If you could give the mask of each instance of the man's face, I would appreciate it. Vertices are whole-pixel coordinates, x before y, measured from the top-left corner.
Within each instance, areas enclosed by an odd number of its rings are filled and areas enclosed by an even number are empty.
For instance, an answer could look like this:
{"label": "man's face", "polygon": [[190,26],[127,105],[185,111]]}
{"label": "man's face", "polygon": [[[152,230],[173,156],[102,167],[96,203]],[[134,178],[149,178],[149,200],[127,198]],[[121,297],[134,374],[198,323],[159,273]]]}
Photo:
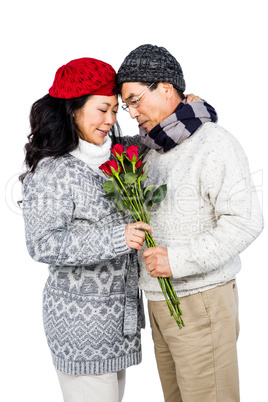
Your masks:
{"label": "man's face", "polygon": [[[138,102],[138,107],[129,106],[129,111],[131,118],[135,119],[136,117],[138,123],[148,132],[149,132],[157,125],[167,118],[170,114],[167,110],[167,105],[164,88],[162,83],[159,83],[156,89],[151,91],[150,89],[145,93]],[[123,102],[129,104],[129,102],[133,101],[142,94],[146,90],[146,86],[136,82],[127,82],[122,85],[122,89],[121,93]]]}

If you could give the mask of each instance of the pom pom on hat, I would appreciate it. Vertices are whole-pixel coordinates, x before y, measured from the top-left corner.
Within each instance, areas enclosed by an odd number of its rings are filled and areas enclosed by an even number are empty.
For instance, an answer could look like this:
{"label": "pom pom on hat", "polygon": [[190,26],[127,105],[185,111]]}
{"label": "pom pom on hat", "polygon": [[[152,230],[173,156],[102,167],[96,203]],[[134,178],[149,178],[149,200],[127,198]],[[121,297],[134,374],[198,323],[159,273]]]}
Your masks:
{"label": "pom pom on hat", "polygon": [[138,47],[129,53],[119,68],[117,75],[117,82],[119,85],[125,82],[143,82],[147,83],[160,82],[165,82],[173,84],[175,87],[183,92],[185,91],[185,83],[182,68],[178,62],[164,47],[160,47],[149,44],[145,44]]}
{"label": "pom pom on hat", "polygon": [[111,96],[116,94],[115,87],[115,79],[116,73],[112,66],[102,61],[91,58],[81,58],[73,60],[59,68],[56,73],[53,84],[49,90],[50,96],[57,98],[67,99],[76,98],[85,95],[96,95]]}

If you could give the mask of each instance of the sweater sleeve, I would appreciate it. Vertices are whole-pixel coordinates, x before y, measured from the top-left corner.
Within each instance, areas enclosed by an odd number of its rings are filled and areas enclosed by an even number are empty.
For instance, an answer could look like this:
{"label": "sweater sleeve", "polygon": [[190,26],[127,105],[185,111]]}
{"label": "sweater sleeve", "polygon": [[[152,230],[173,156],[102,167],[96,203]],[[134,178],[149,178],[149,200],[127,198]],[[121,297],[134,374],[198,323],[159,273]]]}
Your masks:
{"label": "sweater sleeve", "polygon": [[[125,238],[125,224],[119,219],[117,214],[109,214],[109,208],[108,201],[101,200],[95,209],[90,210],[91,206],[82,193],[82,208],[77,205],[71,194],[67,189],[66,180],[59,177],[59,170],[51,175],[45,169],[41,169],[26,180],[23,193],[23,213],[25,224],[26,243],[29,253],[34,260],[56,266],[90,265],[114,258],[119,255],[131,252],[131,249],[127,246]],[[78,208],[82,209],[89,219],[74,219],[75,213]],[[101,225],[99,220],[91,220],[90,216],[99,213],[102,211],[101,219],[108,218]],[[81,192],[80,187],[77,187],[76,192]],[[97,191],[92,187],[92,192]]]}
{"label": "sweater sleeve", "polygon": [[209,152],[202,166],[200,180],[201,195],[214,210],[215,227],[195,235],[190,238],[189,242],[178,247],[168,248],[168,255],[174,279],[212,271],[221,267],[230,260],[236,257],[251,244],[261,232],[263,228],[262,214],[256,193],[252,185],[247,159],[240,145],[234,138],[230,138],[220,142],[220,147]]}

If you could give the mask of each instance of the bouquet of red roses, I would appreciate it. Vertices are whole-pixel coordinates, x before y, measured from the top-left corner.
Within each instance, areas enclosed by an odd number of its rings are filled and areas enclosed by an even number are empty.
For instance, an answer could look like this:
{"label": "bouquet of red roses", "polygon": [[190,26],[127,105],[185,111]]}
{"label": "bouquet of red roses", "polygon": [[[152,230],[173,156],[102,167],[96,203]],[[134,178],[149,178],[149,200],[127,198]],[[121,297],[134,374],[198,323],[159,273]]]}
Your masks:
{"label": "bouquet of red roses", "polygon": [[[120,144],[116,144],[111,150],[115,158],[106,162],[99,167],[107,177],[111,179],[105,182],[102,186],[104,190],[107,194],[103,197],[112,198],[119,210],[128,209],[135,221],[141,221],[150,224],[150,212],[154,204],[160,202],[165,198],[167,190],[166,184],[162,185],[153,191],[154,183],[144,187],[144,183],[147,179],[147,175],[144,170],[145,163],[142,163],[141,158],[138,154],[138,146],[129,146],[124,151],[124,146]],[[179,300],[175,292],[170,278],[157,277],[158,280],[171,314],[174,317],[180,329],[185,325],[181,317],[182,313]],[[155,247],[156,243],[151,233],[146,232],[145,238],[147,247]]]}

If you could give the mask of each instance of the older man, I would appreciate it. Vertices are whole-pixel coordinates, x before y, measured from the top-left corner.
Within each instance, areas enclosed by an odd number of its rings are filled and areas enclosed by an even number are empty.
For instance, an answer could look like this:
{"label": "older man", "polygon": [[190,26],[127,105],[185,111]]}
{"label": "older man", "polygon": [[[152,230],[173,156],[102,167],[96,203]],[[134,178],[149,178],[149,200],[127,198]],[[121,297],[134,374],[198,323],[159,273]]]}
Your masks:
{"label": "older man", "polygon": [[[158,369],[166,402],[190,402],[239,401],[239,382],[236,343],[239,331],[237,288],[235,278],[240,268],[239,254],[262,232],[262,215],[256,195],[252,189],[247,159],[238,141],[227,131],[216,124],[217,118],[215,110],[204,101],[187,104],[184,99],[185,83],[180,63],[164,48],[150,45],[143,45],[132,51],[125,59],[118,71],[117,80],[124,107],[139,124],[141,141],[151,149],[146,156],[146,170],[148,174],[148,184],[153,183],[157,186],[166,183],[168,190],[166,198],[151,214],[151,221],[157,246],[144,251],[141,260],[140,287],[146,292]],[[172,277],[173,285],[180,298],[185,327],[180,330],[169,313],[156,277]]]}

